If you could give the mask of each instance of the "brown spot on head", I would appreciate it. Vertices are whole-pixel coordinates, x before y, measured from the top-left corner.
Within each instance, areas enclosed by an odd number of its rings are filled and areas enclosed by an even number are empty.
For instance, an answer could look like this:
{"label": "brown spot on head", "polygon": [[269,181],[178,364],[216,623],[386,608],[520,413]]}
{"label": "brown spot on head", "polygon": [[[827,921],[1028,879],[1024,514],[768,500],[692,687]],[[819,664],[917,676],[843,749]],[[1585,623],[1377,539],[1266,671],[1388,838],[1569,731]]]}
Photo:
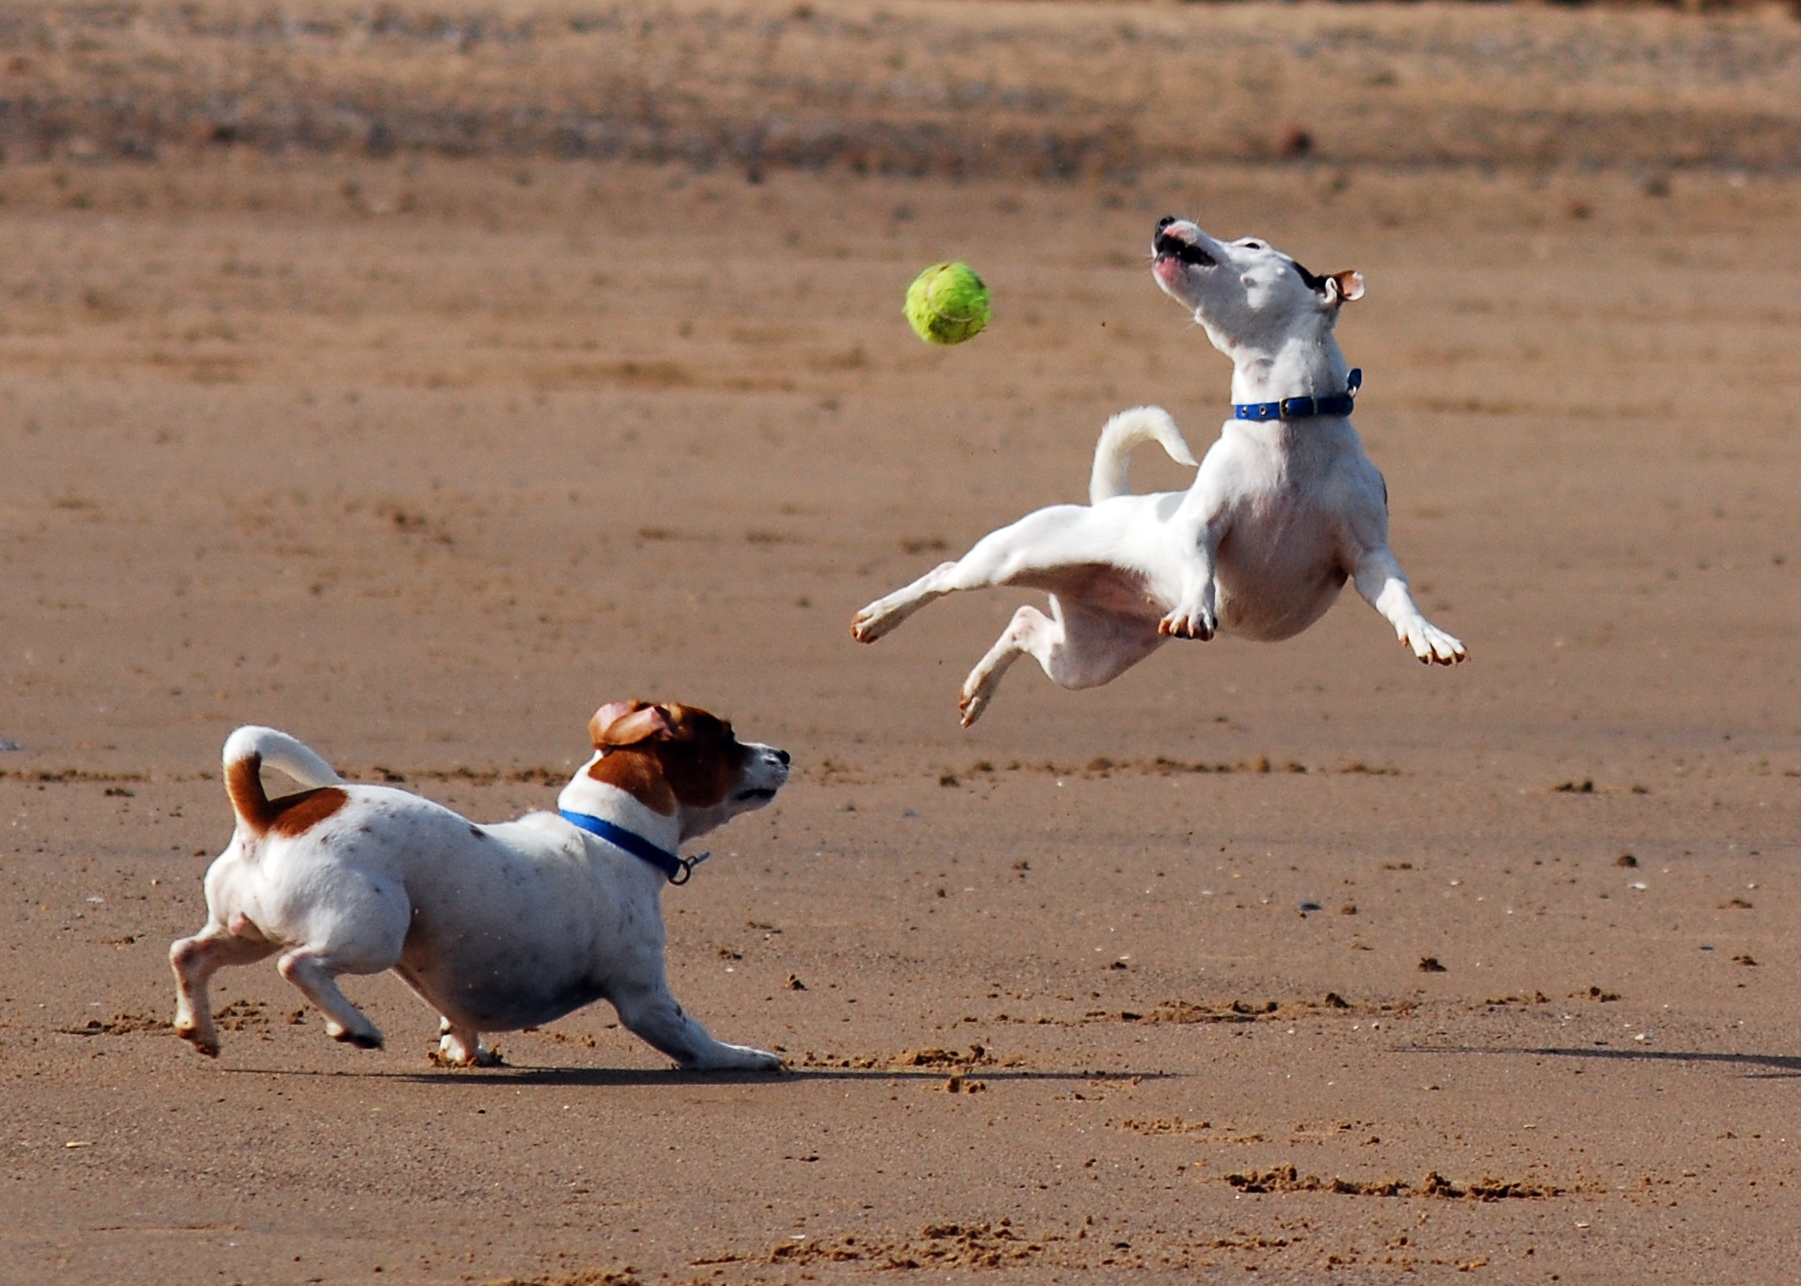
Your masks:
{"label": "brown spot on head", "polygon": [[668,816],[679,806],[708,809],[723,802],[742,777],[750,750],[738,742],[729,723],[700,708],[677,704],[634,702],[604,705],[589,723],[595,746],[603,754],[588,770],[589,777],[626,791],[654,810]]}
{"label": "brown spot on head", "polygon": [[347,792],[337,787],[324,787],[284,796],[272,801],[268,798],[260,777],[261,755],[254,754],[231,764],[227,772],[226,787],[236,814],[252,832],[260,836],[272,833],[282,837],[294,837],[305,833],[337,812],[348,800]]}

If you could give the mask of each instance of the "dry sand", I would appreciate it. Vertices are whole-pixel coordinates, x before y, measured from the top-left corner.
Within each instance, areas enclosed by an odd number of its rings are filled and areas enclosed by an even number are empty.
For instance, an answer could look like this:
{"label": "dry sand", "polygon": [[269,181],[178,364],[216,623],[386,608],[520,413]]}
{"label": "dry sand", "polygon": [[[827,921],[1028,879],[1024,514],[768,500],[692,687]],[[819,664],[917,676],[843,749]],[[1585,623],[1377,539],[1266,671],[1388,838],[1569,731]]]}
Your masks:
{"label": "dry sand", "polygon": [[[1801,962],[1796,611],[1801,183],[1784,170],[1433,168],[1145,160],[1128,183],[825,174],[504,154],[382,156],[209,144],[127,164],[52,155],[0,168],[0,736],[24,748],[0,753],[0,1282],[735,1282],[862,1281],[888,1268],[1025,1283],[1111,1280],[1777,1282],[1796,1262],[1801,1022],[1785,996]],[[389,777],[486,821],[551,803],[598,701],[637,694],[698,701],[795,754],[798,776],[774,806],[712,837],[717,859],[666,898],[676,994],[721,1037],[785,1049],[795,1071],[776,1079],[676,1075],[598,1007],[499,1041],[509,1067],[469,1073],[430,1068],[433,1017],[388,976],[347,985],[390,1037],[381,1053],[338,1047],[269,965],[220,976],[226,1049],[215,1065],[171,1036],[167,943],[202,922],[199,876],[229,834],[216,752],[239,722],[285,727],[361,778]],[[847,637],[854,608],[1034,505],[1081,498],[1098,425],[1125,404],[1160,402],[1202,443],[1221,417],[1229,369],[1143,270],[1153,220],[1167,211],[1271,239],[1320,271],[1358,267],[1370,284],[1339,330],[1366,379],[1357,422],[1392,491],[1394,544],[1431,616],[1470,644],[1469,665],[1424,669],[1354,597],[1289,644],[1174,644],[1105,689],[1070,694],[1021,666],[973,733],[956,726],[956,685],[1023,598],[1003,591],[942,603],[872,649]],[[946,254],[977,264],[999,304],[991,331],[952,352],[919,345],[898,314],[912,272]],[[1715,19],[1528,12],[1549,22],[1707,24]],[[1147,456],[1137,485],[1179,485],[1185,474]]]}

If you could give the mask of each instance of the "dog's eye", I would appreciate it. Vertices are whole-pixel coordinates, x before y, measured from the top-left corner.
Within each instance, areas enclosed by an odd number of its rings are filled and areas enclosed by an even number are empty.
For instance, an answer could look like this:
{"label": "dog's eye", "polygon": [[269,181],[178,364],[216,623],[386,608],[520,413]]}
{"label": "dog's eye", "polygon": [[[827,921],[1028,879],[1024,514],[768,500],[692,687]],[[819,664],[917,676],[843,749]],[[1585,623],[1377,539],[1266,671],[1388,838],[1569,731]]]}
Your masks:
{"label": "dog's eye", "polygon": [[1240,243],[1243,248],[1251,250],[1260,250],[1265,248],[1262,242],[1252,240],[1248,240]]}

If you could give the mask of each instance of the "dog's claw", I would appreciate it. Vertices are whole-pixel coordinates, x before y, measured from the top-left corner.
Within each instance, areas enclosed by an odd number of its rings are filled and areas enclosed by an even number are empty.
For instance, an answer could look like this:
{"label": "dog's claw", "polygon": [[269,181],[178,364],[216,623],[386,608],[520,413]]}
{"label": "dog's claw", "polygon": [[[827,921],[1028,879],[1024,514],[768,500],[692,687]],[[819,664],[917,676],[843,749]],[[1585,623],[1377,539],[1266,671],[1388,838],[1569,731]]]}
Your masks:
{"label": "dog's claw", "polygon": [[1210,641],[1215,635],[1215,626],[1198,615],[1172,613],[1160,622],[1158,628],[1159,633],[1164,636],[1202,641]]}
{"label": "dog's claw", "polygon": [[1455,665],[1467,660],[1467,651],[1461,641],[1429,624],[1424,624],[1421,629],[1404,631],[1400,636],[1401,643],[1410,649],[1422,664]]}

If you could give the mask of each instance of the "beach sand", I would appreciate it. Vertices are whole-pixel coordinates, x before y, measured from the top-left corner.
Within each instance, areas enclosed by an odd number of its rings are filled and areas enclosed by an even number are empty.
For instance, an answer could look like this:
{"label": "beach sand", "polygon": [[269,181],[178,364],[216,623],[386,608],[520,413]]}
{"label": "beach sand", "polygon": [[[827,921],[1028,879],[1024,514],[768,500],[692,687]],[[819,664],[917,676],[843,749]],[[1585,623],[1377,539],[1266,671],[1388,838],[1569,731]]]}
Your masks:
{"label": "beach sand", "polygon": [[[66,139],[0,167],[0,739],[0,1031],[0,1281],[794,1283],[906,1269],[1024,1283],[1114,1280],[1780,1282],[1795,1262],[1801,1025],[1785,988],[1801,965],[1796,570],[1801,563],[1801,273],[1793,169],[1691,164],[1529,165],[1133,152],[1127,174],[905,173],[506,152],[166,144],[150,159],[73,155]],[[435,1018],[390,975],[345,983],[389,1039],[378,1053],[339,1047],[270,964],[220,974],[224,1055],[213,1064],[172,1036],[168,943],[203,923],[200,876],[231,833],[216,755],[237,724],[281,726],[360,780],[393,780],[485,821],[552,806],[599,702],[635,696],[697,702],[794,755],[796,776],[774,805],[708,838],[715,859],[664,898],[674,992],[719,1037],[785,1052],[781,1078],[680,1075],[597,1006],[498,1041],[504,1068],[434,1069]],[[1290,643],[1173,643],[1106,688],[1068,693],[1021,665],[975,730],[957,726],[957,685],[1027,593],[993,591],[939,603],[869,649],[847,635],[854,610],[1035,506],[1082,499],[1099,425],[1125,405],[1164,404],[1200,448],[1226,414],[1229,367],[1147,273],[1150,232],[1166,212],[1368,279],[1338,336],[1365,379],[1355,422],[1390,488],[1393,544],[1429,617],[1469,645],[1468,665],[1422,668],[1354,594]],[[992,286],[996,319],[972,344],[934,350],[907,331],[900,297],[921,265],[967,259]],[[1467,19],[1665,25],[1687,40],[1712,19],[1506,9]],[[1007,21],[1114,24],[1116,11],[1006,6]],[[1136,487],[1181,487],[1187,472],[1141,451]],[[1135,21],[1180,24],[1200,10],[1147,7]]]}

